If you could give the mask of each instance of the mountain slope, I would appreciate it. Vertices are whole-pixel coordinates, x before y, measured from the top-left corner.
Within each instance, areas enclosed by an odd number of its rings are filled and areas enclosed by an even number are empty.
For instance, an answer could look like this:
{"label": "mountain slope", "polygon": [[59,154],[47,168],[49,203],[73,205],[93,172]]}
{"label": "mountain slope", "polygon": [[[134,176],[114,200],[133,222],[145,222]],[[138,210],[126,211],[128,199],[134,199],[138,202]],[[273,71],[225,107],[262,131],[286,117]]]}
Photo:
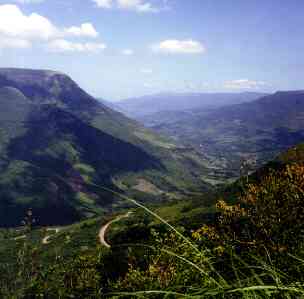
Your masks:
{"label": "mountain slope", "polygon": [[166,138],[160,137],[119,113],[108,108],[83,91],[75,82],[65,75],[55,72],[12,69],[0,69],[0,226],[19,225],[27,208],[33,208],[40,224],[65,224],[85,217],[107,212],[115,208],[127,205],[97,186],[103,186],[121,192],[127,192],[146,201],[159,200],[177,196],[188,190],[209,187],[201,178],[205,166],[193,150],[177,146]]}

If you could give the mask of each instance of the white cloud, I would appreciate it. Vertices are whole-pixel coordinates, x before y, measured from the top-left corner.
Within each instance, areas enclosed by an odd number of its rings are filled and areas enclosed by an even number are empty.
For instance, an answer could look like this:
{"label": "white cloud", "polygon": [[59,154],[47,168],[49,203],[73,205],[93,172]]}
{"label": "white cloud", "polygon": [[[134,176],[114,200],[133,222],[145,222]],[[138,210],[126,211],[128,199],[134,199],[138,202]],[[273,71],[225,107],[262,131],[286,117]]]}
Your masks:
{"label": "white cloud", "polygon": [[203,44],[198,41],[192,40],[181,40],[169,39],[171,40],[166,40],[154,45],[151,47],[153,51],[158,53],[179,54],[201,54],[205,52],[206,50]]}
{"label": "white cloud", "polygon": [[106,49],[106,45],[101,43],[81,43],[71,42],[64,39],[58,39],[52,41],[47,45],[47,49],[52,52],[62,52],[60,53],[67,52],[88,52],[97,53]]}
{"label": "white cloud", "polygon": [[240,80],[236,80],[226,81],[224,84],[224,88],[229,89],[258,89],[262,87],[267,85],[265,82],[261,81],[257,81],[246,79],[238,79]]}
{"label": "white cloud", "polygon": [[35,13],[28,16],[24,15],[20,9],[15,5],[0,5],[0,33],[8,36],[15,37],[21,37],[29,39],[44,39],[46,40],[66,35],[70,35],[82,37],[97,37],[98,33],[94,27],[91,23],[82,23],[79,27],[75,26],[61,30],[54,25],[53,25],[51,21],[44,17]]}
{"label": "white cloud", "polygon": [[123,49],[121,53],[124,55],[129,56],[134,55],[134,51],[131,49],[124,49],[124,51]]}
{"label": "white cloud", "polygon": [[158,12],[159,10],[159,9],[155,7],[149,2],[144,2],[141,0],[117,0],[117,4],[119,8],[124,9],[130,10],[134,10],[138,12]]}
{"label": "white cloud", "polygon": [[7,38],[3,37],[1,38],[0,36],[0,48],[9,48],[24,49],[29,48],[31,47],[31,43],[27,40],[21,39]]}
{"label": "white cloud", "polygon": [[95,2],[98,7],[105,8],[112,8],[113,2],[113,0],[93,0],[93,2]]}
{"label": "white cloud", "polygon": [[15,5],[11,5],[0,5],[0,34],[13,38],[34,39],[40,39],[47,40],[59,34],[58,29],[46,18],[35,13],[33,13],[28,16],[24,15],[20,9]]}
{"label": "white cloud", "polygon": [[82,26],[76,27],[78,26],[73,26],[64,30],[65,35],[69,35],[81,37],[90,37],[94,38],[98,37],[99,34],[91,23],[84,23],[80,25]]}
{"label": "white cloud", "polygon": [[152,74],[153,72],[153,70],[148,68],[143,68],[145,69],[141,69],[140,72],[144,74]]}
{"label": "white cloud", "polygon": [[[79,26],[74,26],[66,28],[60,28],[56,26],[47,18],[36,13],[33,13],[29,15],[24,14],[17,5],[10,4],[0,5],[0,48],[29,48],[35,43],[40,42],[52,45],[67,49],[80,52],[82,51],[97,52],[104,49],[105,45],[101,43],[72,43],[64,40],[64,37],[68,36],[77,37],[96,38],[99,34],[91,23],[84,23]],[[21,0],[25,2],[29,0]]]}
{"label": "white cloud", "polygon": [[98,7],[102,8],[106,8],[108,9],[113,8],[126,10],[135,11],[141,13],[145,13],[149,12],[154,13],[158,12],[162,9],[159,7],[155,6],[150,2],[146,2],[143,0],[92,0]]}

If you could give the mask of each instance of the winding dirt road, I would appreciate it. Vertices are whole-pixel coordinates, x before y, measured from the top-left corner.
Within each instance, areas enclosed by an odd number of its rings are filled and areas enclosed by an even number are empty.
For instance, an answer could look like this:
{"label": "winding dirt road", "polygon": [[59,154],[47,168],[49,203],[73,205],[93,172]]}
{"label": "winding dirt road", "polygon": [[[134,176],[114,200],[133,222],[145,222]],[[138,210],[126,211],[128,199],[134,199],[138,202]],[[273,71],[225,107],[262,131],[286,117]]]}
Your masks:
{"label": "winding dirt road", "polygon": [[[110,221],[101,227],[100,231],[99,232],[99,237],[100,243],[104,246],[108,248],[112,247],[111,246],[106,240],[106,234],[109,228],[112,224],[121,220],[121,219],[129,217],[132,213],[131,211],[123,215],[121,215]],[[55,234],[50,235],[46,235],[42,240],[42,244],[46,245],[50,243],[50,238],[56,234],[60,231],[60,228],[47,228],[46,231],[55,231]],[[22,235],[15,238],[13,239],[16,240],[26,238],[26,235]]]}
{"label": "winding dirt road", "polygon": [[127,214],[119,216],[111,221],[107,223],[103,226],[101,228],[99,232],[99,235],[100,243],[104,246],[108,248],[112,247],[111,246],[106,240],[105,236],[107,232],[107,231],[111,225],[115,222],[117,222],[124,218],[125,218],[129,217],[132,213],[133,212],[128,212]]}
{"label": "winding dirt road", "polygon": [[[49,244],[50,241],[48,240],[50,239],[52,235],[49,235],[45,236],[42,240],[42,244],[47,245],[45,244]],[[56,234],[61,230],[58,228],[48,228],[47,231],[55,231],[55,235]]]}

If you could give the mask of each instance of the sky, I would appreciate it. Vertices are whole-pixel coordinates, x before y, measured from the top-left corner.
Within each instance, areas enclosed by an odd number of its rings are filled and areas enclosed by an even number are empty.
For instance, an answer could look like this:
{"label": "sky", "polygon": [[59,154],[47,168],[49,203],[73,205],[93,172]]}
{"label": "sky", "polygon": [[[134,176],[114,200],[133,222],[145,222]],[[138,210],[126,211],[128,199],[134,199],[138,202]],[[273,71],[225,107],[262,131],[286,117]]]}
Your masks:
{"label": "sky", "polygon": [[279,1],[275,0],[0,0],[0,67],[14,67],[57,70],[68,74],[83,88],[94,96],[108,100],[116,100],[163,92],[241,92],[246,91],[273,92],[277,90],[287,90],[304,89],[304,16],[304,1],[300,0]]}

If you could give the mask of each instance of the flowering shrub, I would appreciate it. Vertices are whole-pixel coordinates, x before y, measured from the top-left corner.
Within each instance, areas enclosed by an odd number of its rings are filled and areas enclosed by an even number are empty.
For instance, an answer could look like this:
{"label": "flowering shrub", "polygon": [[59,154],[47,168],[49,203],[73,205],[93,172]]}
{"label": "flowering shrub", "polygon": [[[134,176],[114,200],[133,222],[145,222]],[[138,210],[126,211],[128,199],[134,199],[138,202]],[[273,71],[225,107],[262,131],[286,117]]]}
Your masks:
{"label": "flowering shrub", "polygon": [[[218,233],[221,232],[222,238],[227,242],[256,247],[264,247],[271,251],[281,252],[285,251],[292,252],[296,250],[303,243],[304,237],[304,166],[300,164],[287,165],[282,171],[272,171],[264,177],[259,184],[249,184],[245,193],[240,199],[240,203],[230,206],[223,200],[219,200],[216,206],[219,213],[217,229]],[[216,230],[209,228],[209,238],[214,239],[214,233],[210,235],[210,231]],[[202,232],[207,231],[203,226]]]}

